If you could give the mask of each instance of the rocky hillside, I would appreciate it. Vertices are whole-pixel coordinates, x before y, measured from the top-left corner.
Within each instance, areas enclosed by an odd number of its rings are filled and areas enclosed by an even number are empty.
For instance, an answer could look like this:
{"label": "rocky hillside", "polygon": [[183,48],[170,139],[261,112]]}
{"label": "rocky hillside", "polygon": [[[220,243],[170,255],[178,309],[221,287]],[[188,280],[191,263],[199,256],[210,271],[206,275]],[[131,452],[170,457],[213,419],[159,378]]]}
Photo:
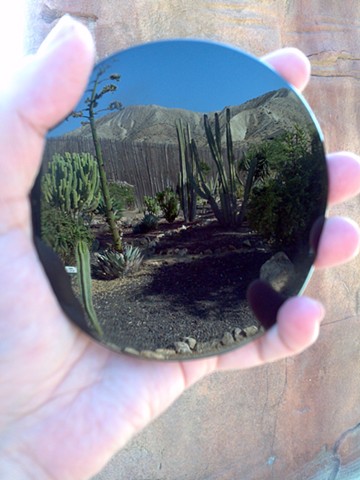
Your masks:
{"label": "rocky hillside", "polygon": [[[163,107],[156,105],[133,105],[116,112],[111,112],[96,121],[98,137],[104,139],[155,144],[177,144],[176,121],[181,118],[185,126],[189,124],[193,136],[196,140],[199,147],[206,145],[206,139],[203,123],[203,114],[196,112],[180,109]],[[309,117],[305,108],[294,93],[287,89],[280,89],[258,97],[238,106],[231,106],[231,128],[234,142],[254,143],[276,137],[283,132],[292,128],[294,124],[309,125]],[[66,137],[74,137],[91,138],[90,126],[84,126],[66,135]],[[220,123],[223,127],[226,107],[220,112]],[[209,116],[212,121],[215,112],[209,112]]]}
{"label": "rocky hillside", "polygon": [[[211,167],[215,168],[206,138],[202,113],[179,109],[167,108],[156,105],[137,105],[127,107],[119,111],[109,113],[96,121],[98,135],[101,145],[108,178],[112,181],[125,181],[135,186],[137,200],[140,205],[144,195],[152,195],[170,185],[175,187],[178,181],[179,163],[179,153],[176,129],[176,123],[180,118],[184,125],[189,125],[193,137],[196,141],[201,159]],[[231,125],[235,154],[238,159],[251,145],[275,138],[297,125],[313,129],[307,110],[292,90],[281,89],[268,93],[237,106],[231,106]],[[88,152],[95,154],[89,125],[77,129],[61,137],[52,137],[47,143],[44,159],[45,163],[51,160],[54,153],[75,152]],[[225,131],[225,121],[226,107],[219,114],[222,131],[224,152],[226,148]],[[214,122],[214,112],[209,112],[210,122]]]}

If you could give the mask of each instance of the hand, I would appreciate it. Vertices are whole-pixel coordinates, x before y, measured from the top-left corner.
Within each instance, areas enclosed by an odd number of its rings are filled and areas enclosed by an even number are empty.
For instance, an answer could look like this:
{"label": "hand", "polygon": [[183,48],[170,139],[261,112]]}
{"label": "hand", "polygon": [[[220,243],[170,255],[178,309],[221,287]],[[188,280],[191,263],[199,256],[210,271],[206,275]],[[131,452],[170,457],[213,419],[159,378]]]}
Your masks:
{"label": "hand", "polygon": [[[53,31],[35,56],[28,59],[1,100],[0,113],[2,124],[0,136],[1,155],[0,200],[0,273],[3,285],[0,298],[0,478],[29,479],[84,480],[93,475],[137,432],[163,411],[189,386],[207,374],[216,370],[248,368],[301,352],[316,340],[325,309],[317,302],[305,297],[288,299],[279,310],[277,323],[261,338],[239,350],[217,357],[187,362],[160,363],[115,354],[96,344],[69,322],[58,305],[36,254],[32,241],[28,195],[40,164],[46,132],[75,107],[85,87],[93,64],[94,48],[89,32],[81,25],[65,17]],[[332,218],[326,222],[320,243],[316,266],[321,269],[349,260],[357,253],[360,237],[358,228],[351,220]],[[360,189],[360,162],[354,154],[336,153],[328,156],[330,183],[329,204],[338,203],[358,193]],[[264,59],[297,88],[303,90],[309,78],[309,65],[305,56],[293,48],[272,53]]]}

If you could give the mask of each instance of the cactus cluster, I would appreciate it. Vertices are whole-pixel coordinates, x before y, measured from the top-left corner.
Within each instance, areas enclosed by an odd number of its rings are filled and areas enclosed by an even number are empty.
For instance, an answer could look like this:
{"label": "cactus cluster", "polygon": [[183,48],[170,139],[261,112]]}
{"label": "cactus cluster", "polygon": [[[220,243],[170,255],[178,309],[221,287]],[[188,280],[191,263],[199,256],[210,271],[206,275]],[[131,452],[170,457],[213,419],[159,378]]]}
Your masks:
{"label": "cactus cluster", "polygon": [[[226,144],[223,145],[220,121],[220,114],[214,113],[213,128],[207,113],[203,116],[204,128],[208,145],[215,168],[216,174],[209,180],[203,167],[204,163],[201,159],[195,139],[191,138],[190,128],[185,129],[180,119],[176,124],[180,163],[179,188],[182,209],[186,221],[191,221],[196,211],[196,195],[206,200],[220,224],[226,227],[240,227],[244,220],[252,189],[258,179],[267,175],[267,159],[265,154],[255,149],[241,159],[235,159],[231,127],[231,111],[228,107],[225,111],[225,122],[224,127]],[[241,187],[242,194],[238,195]],[[238,174],[242,172],[242,177]]]}
{"label": "cactus cluster", "polygon": [[222,141],[219,114],[215,113],[214,120],[214,132],[211,126],[208,115],[204,114],[203,120],[205,132],[208,144],[217,172],[214,180],[210,186],[202,167],[202,163],[196,142],[191,136],[189,127],[185,129],[180,120],[176,125],[178,140],[180,164],[180,177],[179,186],[182,209],[186,220],[193,217],[196,207],[196,194],[207,201],[219,223],[225,226],[236,226],[238,222],[237,193],[237,185],[236,167],[230,122],[230,109],[227,107],[225,124],[226,140],[226,155],[224,155]]}
{"label": "cactus cluster", "polygon": [[81,214],[92,212],[97,208],[101,196],[98,168],[93,156],[88,153],[72,153],[66,152],[63,156],[59,154],[55,154],[49,165],[49,171],[43,177],[42,191],[45,199],[49,204],[54,206],[76,218]]}
{"label": "cactus cluster", "polygon": [[200,163],[200,159],[195,141],[192,141],[192,146],[199,175],[199,181],[195,184],[198,194],[203,198],[207,200],[220,224],[227,226],[236,226],[238,222],[237,192],[236,164],[235,160],[230,122],[230,109],[226,108],[226,115],[225,129],[226,135],[226,155],[224,155],[221,134],[219,115],[215,112],[214,121],[214,132],[212,129],[208,115],[204,114],[204,126],[207,139],[211,154],[216,167],[217,173],[218,192],[220,201],[218,202],[216,197],[209,187],[201,172]]}

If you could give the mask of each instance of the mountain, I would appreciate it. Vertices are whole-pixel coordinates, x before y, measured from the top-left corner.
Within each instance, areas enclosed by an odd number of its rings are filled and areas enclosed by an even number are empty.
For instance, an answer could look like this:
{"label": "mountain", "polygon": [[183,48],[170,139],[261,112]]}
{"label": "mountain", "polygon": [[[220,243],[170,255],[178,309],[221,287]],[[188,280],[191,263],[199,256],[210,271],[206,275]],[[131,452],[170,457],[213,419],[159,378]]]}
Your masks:
{"label": "mountain", "polygon": [[[154,144],[177,144],[176,121],[181,118],[184,125],[189,125],[192,135],[199,147],[206,145],[206,137],[203,125],[203,114],[183,109],[162,107],[157,105],[135,105],[126,107],[119,111],[112,112],[96,120],[97,134],[100,139],[105,139]],[[283,88],[263,95],[237,106],[231,106],[231,129],[234,142],[252,143],[273,138],[294,127],[294,125],[311,126],[310,117],[305,107],[300,101],[293,91]],[[65,135],[65,137],[79,137],[91,139],[90,125],[86,125]],[[226,107],[219,113],[222,135],[225,136],[225,121]],[[214,112],[209,113],[210,122],[214,121]]]}

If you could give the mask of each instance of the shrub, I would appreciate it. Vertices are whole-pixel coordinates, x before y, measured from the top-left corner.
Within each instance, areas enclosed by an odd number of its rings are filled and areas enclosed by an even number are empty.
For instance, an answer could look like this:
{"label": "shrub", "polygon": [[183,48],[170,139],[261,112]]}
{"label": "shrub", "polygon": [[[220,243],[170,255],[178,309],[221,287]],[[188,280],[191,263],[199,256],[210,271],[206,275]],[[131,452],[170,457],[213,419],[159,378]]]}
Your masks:
{"label": "shrub", "polygon": [[150,214],[154,216],[158,216],[160,213],[160,206],[157,198],[155,197],[148,196],[144,196],[144,202],[145,212],[146,214]]}
{"label": "shrub", "polygon": [[117,206],[119,210],[126,208],[129,209],[133,209],[135,206],[135,194],[133,186],[125,182],[110,182],[109,185],[109,190],[113,200]]}
{"label": "shrub", "polygon": [[93,241],[93,236],[81,217],[75,219],[57,207],[50,205],[42,201],[41,224],[41,232],[42,238],[61,258],[65,264],[73,264],[75,261],[75,248],[78,241],[85,241],[90,247]]}
{"label": "shrub", "polygon": [[289,245],[301,242],[308,238],[311,227],[326,203],[326,192],[322,183],[322,178],[326,174],[325,170],[326,166],[325,161],[319,162],[316,139],[303,138],[301,129],[295,129],[294,132],[289,132],[277,142],[279,168],[276,172],[274,169],[273,177],[265,181],[263,185],[253,189],[248,212],[249,225],[270,241],[280,245]]}
{"label": "shrub", "polygon": [[158,225],[158,217],[152,214],[145,214],[142,220],[138,224],[134,226],[133,231],[133,233],[137,234],[146,233],[156,229]]}
{"label": "shrub", "polygon": [[[109,191],[111,199],[113,209],[114,213],[116,219],[120,219],[122,215],[125,208],[131,209],[135,207],[135,197],[134,190],[133,186],[125,182],[119,183],[113,182],[109,184]],[[98,213],[105,216],[106,210],[105,202],[102,196],[101,196],[98,207],[96,211]]]}
{"label": "shrub", "polygon": [[177,195],[172,188],[168,187],[164,191],[157,193],[156,197],[166,220],[171,223],[175,220],[179,213],[179,208],[180,208],[178,196]]}

